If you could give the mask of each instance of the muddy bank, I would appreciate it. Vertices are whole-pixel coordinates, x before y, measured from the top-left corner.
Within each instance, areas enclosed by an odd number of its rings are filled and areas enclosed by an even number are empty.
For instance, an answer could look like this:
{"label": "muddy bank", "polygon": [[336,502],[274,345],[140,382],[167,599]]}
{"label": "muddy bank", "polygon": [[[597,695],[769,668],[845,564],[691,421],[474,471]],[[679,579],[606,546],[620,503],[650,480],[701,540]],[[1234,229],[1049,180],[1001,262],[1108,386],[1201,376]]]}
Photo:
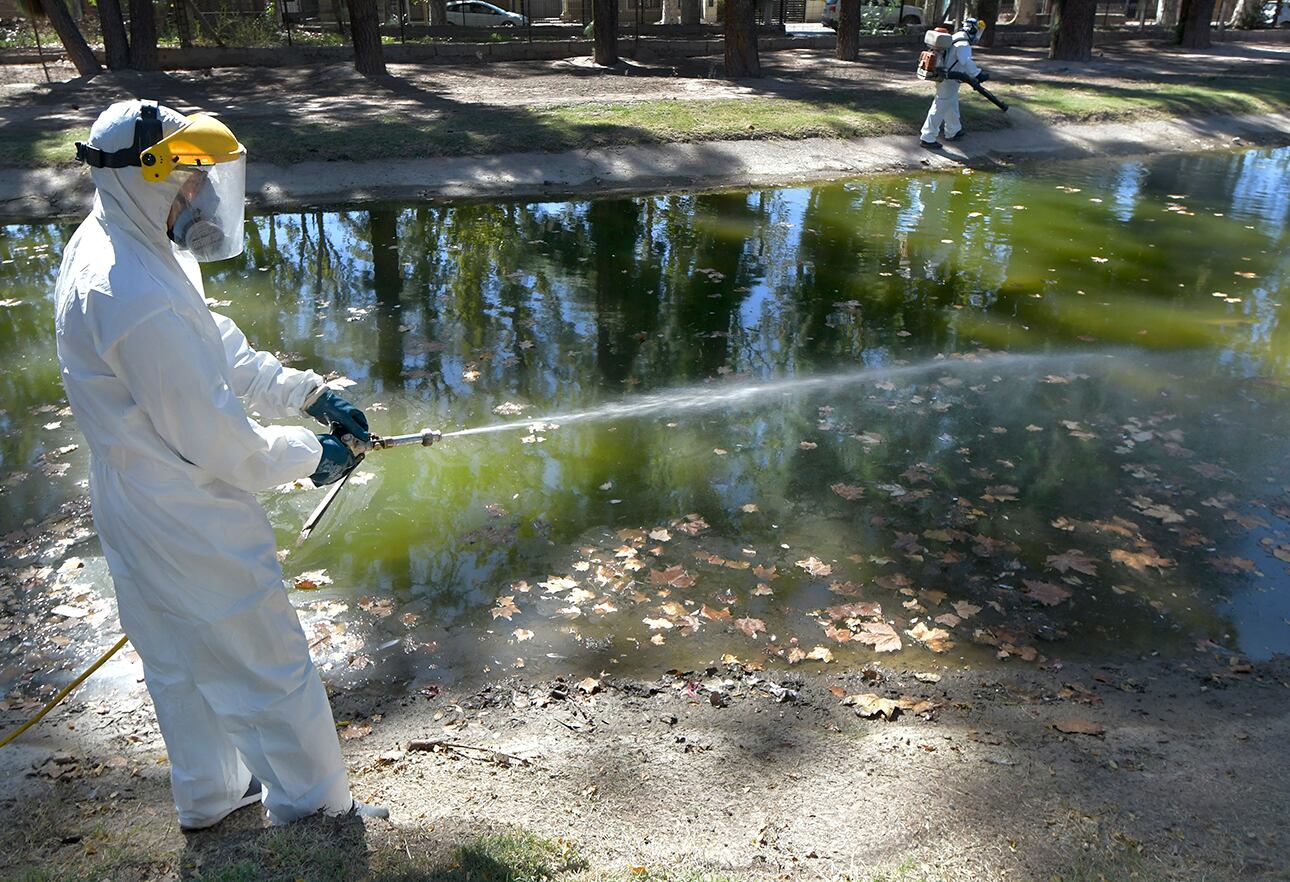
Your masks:
{"label": "muddy bank", "polygon": [[[990,167],[1043,159],[1138,155],[1290,144],[1290,114],[1261,115],[1047,126],[1024,117],[1016,128],[978,133],[938,151],[923,150],[914,136],[896,135],[849,140],[825,139],[720,142],[631,146],[554,154],[527,153],[471,158],[441,158],[387,162],[310,162],[283,168],[261,163],[248,169],[248,200],[261,209],[284,209],[298,206],[400,200],[515,198],[560,198],[673,190],[693,190],[778,185],[828,180],[871,173],[970,166]],[[87,174],[80,168],[0,169],[0,221],[13,223],[83,215],[94,194]]]}
{"label": "muddy bank", "polygon": [[[978,670],[870,668],[816,673],[732,666],[638,681],[601,677],[578,682],[508,679],[462,692],[349,691],[333,697],[356,794],[391,806],[391,823],[370,822],[358,840],[365,860],[344,878],[362,879],[367,857],[447,847],[479,832],[513,828],[573,840],[596,868],[610,872],[685,867],[746,877],[862,878],[903,865],[921,867],[943,880],[1048,879],[1079,871],[1134,870],[1140,879],[1279,878],[1290,857],[1282,816],[1290,788],[1279,754],[1290,732],[1287,660],[1249,666],[1213,648],[1200,648],[1192,659]],[[24,745],[25,769],[7,769],[0,869],[95,870],[117,880],[175,878],[185,861],[212,873],[259,834],[257,818],[246,814],[221,830],[184,839],[167,803],[166,764],[145,702],[74,703]]]}

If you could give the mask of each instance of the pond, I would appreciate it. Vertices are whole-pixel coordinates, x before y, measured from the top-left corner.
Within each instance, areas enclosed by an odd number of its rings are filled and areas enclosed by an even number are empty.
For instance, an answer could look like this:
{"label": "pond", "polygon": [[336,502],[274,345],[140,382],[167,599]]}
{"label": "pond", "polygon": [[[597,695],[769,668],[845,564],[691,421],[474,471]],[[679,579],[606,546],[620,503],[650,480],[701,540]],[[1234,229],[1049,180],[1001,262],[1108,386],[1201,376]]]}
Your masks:
{"label": "pond", "polygon": [[[1290,649],[1287,331],[1280,326],[1290,264],[1290,149],[1052,165],[1018,172],[890,176],[790,189],[559,202],[321,208],[250,217],[245,255],[207,268],[207,298],[286,363],[336,374],[380,434],[512,424],[504,429],[369,455],[309,541],[296,548],[296,534],[324,491],[289,486],[264,494],[313,651],[330,680],[396,678],[422,684],[523,669],[528,673],[656,672],[735,659],[750,665],[1029,664],[1222,648],[1258,659]],[[0,239],[0,343],[8,366],[0,380],[0,531],[6,535],[0,688],[15,694],[57,681],[116,639],[110,582],[85,516],[86,450],[60,392],[49,295],[72,223],[8,226]]]}

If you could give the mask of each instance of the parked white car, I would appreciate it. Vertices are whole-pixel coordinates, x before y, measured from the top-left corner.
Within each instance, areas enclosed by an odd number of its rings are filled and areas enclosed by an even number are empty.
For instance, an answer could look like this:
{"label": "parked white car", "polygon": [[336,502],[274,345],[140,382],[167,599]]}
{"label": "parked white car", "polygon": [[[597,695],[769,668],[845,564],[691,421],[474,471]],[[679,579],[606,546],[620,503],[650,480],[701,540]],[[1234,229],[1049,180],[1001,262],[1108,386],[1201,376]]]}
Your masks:
{"label": "parked white car", "polygon": [[527,24],[526,18],[522,15],[504,10],[499,7],[481,0],[458,0],[446,4],[447,22],[456,25],[486,27],[513,27]]}
{"label": "parked white car", "polygon": [[[1279,16],[1277,13],[1278,2],[1266,2],[1263,8],[1263,20],[1266,25],[1273,27],[1290,28],[1290,0],[1286,0],[1280,4],[1281,8]],[[1275,16],[1276,21],[1273,20]]]}
{"label": "parked white car", "polygon": [[[866,0],[862,5],[862,20],[866,12],[872,14],[871,10],[877,10],[880,15],[880,20],[883,25],[922,25],[922,7],[901,3],[896,0]],[[823,26],[836,30],[838,22],[838,0],[826,0],[821,19]]]}

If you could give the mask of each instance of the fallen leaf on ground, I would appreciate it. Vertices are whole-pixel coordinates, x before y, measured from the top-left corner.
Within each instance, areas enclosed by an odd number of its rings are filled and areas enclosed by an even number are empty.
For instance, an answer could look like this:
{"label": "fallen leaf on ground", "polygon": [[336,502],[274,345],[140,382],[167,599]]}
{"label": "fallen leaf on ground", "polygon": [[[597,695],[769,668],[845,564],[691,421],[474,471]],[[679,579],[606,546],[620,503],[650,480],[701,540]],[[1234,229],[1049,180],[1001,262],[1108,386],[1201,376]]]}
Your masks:
{"label": "fallen leaf on ground", "polygon": [[365,737],[373,732],[373,728],[370,723],[351,723],[340,726],[340,737],[344,740],[354,740]]}
{"label": "fallen leaf on ground", "polygon": [[766,629],[765,623],[761,620],[756,618],[741,618],[736,620],[732,623],[734,628],[749,637],[753,637],[759,632],[764,632]]}
{"label": "fallen leaf on ground", "polygon": [[858,715],[867,719],[875,718],[880,716],[889,721],[893,720],[900,714],[900,707],[895,700],[884,698],[873,693],[864,693],[845,697],[841,704],[855,707]]}
{"label": "fallen leaf on ground", "polygon": [[1058,731],[1068,734],[1079,734],[1100,737],[1106,733],[1103,726],[1094,722],[1080,718],[1066,718],[1054,722],[1053,727]]}

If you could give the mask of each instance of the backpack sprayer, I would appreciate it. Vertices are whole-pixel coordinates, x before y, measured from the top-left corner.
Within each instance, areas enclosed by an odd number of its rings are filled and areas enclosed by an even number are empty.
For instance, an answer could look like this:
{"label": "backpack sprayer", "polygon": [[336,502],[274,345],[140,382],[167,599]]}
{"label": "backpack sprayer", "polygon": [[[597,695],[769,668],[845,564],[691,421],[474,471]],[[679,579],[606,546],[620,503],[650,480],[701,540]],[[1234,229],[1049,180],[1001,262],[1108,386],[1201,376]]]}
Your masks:
{"label": "backpack sprayer", "polygon": [[953,36],[945,27],[937,27],[926,32],[924,39],[925,48],[920,54],[915,73],[919,79],[937,83],[952,80],[965,83],[1005,113],[1009,110],[1008,105],[999,99],[983,86],[977,79],[959,71],[955,71],[946,67],[946,58],[953,45]]}

